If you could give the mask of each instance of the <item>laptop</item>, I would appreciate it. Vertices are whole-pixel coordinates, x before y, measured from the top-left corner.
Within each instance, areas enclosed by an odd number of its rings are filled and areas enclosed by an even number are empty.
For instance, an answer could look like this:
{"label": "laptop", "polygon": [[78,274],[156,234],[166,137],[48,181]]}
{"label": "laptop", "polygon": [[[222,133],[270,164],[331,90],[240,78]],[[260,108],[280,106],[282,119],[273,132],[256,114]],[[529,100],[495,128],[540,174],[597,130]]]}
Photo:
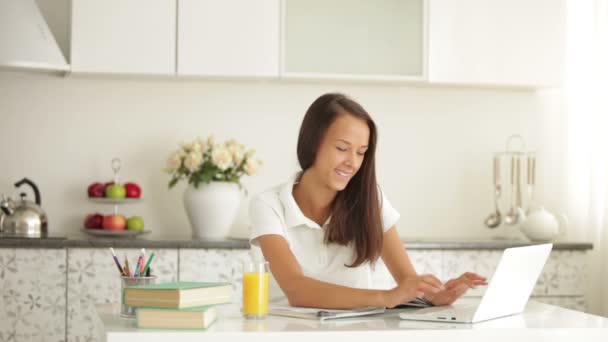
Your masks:
{"label": "laptop", "polygon": [[523,312],[532,291],[554,245],[550,243],[537,245],[511,248],[505,249],[493,276],[487,287],[486,291],[481,299],[465,298],[458,300],[454,305],[424,308],[400,313],[399,317],[406,320],[454,322],[463,323],[474,323]]}

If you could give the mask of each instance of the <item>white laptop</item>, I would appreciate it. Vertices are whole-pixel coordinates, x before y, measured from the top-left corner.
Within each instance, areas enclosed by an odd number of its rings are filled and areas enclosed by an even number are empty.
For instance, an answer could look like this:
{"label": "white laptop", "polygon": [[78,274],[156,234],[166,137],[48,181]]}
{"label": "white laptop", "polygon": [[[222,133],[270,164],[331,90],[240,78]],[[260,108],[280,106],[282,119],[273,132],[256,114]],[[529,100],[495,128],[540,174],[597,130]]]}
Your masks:
{"label": "white laptop", "polygon": [[487,287],[486,291],[481,299],[472,299],[464,298],[457,301],[454,305],[425,308],[400,313],[398,317],[408,320],[435,321],[467,323],[473,323],[523,312],[525,306],[549,255],[553,246],[551,243],[531,246],[509,248],[505,249],[493,276]]}

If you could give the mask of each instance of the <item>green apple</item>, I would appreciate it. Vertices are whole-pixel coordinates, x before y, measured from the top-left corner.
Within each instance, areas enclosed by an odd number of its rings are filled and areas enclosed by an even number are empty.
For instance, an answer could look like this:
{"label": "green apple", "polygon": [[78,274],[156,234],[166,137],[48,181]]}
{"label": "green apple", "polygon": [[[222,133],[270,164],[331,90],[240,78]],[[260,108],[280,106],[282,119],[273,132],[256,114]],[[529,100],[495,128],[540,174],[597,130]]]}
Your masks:
{"label": "green apple", "polygon": [[107,198],[125,198],[126,196],[126,190],[124,186],[119,184],[114,184],[107,186],[105,189],[105,194]]}
{"label": "green apple", "polygon": [[133,216],[128,219],[126,223],[126,226],[128,230],[141,231],[143,231],[144,227],[144,219],[138,216]]}

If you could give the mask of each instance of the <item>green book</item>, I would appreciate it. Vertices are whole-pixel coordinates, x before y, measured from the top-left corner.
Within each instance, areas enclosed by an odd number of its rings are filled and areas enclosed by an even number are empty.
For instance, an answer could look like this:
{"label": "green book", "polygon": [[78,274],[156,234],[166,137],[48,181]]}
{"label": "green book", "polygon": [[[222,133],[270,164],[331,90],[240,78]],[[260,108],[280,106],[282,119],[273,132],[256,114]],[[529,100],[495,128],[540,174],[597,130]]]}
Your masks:
{"label": "green book", "polygon": [[169,329],[205,329],[213,323],[217,318],[217,312],[215,308],[211,306],[196,307],[180,309],[156,308],[139,308],[137,311],[137,324],[138,328]]}
{"label": "green book", "polygon": [[131,306],[161,308],[189,308],[217,304],[229,303],[231,300],[232,287],[230,283],[220,282],[170,282],[147,285],[138,285],[125,288],[124,293],[124,303]]}

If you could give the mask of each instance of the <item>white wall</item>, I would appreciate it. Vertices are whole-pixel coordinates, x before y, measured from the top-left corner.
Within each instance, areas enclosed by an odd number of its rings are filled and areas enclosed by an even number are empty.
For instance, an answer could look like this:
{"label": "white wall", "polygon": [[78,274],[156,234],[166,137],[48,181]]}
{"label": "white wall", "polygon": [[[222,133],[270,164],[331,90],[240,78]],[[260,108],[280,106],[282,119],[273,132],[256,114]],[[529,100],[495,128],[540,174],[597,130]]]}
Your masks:
{"label": "white wall", "polygon": [[[491,166],[492,153],[504,148],[505,137],[513,133],[521,133],[528,141],[528,146],[539,150],[538,180],[542,189],[539,195],[550,207],[561,207],[556,195],[562,183],[560,168],[551,168],[554,162],[560,163],[561,129],[560,92],[392,86],[353,84],[329,84],[274,82],[107,78],[96,77],[78,78],[9,71],[0,72],[0,193],[13,193],[12,183],[26,175],[38,183],[43,195],[43,205],[50,218],[50,231],[55,234],[71,236],[78,233],[85,214],[96,211],[108,213],[112,208],[86,201],[86,188],[91,182],[111,180],[110,160],[116,156],[123,160],[122,180],[133,180],[143,184],[144,203],[123,207],[125,215],[143,215],[152,238],[189,238],[190,231],[181,201],[183,185],[169,191],[167,187],[169,176],[162,171],[168,153],[177,147],[178,142],[212,134],[221,140],[233,137],[256,149],[264,164],[260,175],[244,180],[251,194],[281,182],[298,169],[295,151],[298,129],[305,110],[316,97],[327,91],[339,91],[349,94],[365,106],[379,126],[378,165],[379,181],[402,216],[399,226],[400,234],[407,238],[431,238],[482,239],[496,234],[498,230],[489,230],[482,225],[483,219],[492,209]],[[235,236],[247,236],[246,201],[233,230]]]}

